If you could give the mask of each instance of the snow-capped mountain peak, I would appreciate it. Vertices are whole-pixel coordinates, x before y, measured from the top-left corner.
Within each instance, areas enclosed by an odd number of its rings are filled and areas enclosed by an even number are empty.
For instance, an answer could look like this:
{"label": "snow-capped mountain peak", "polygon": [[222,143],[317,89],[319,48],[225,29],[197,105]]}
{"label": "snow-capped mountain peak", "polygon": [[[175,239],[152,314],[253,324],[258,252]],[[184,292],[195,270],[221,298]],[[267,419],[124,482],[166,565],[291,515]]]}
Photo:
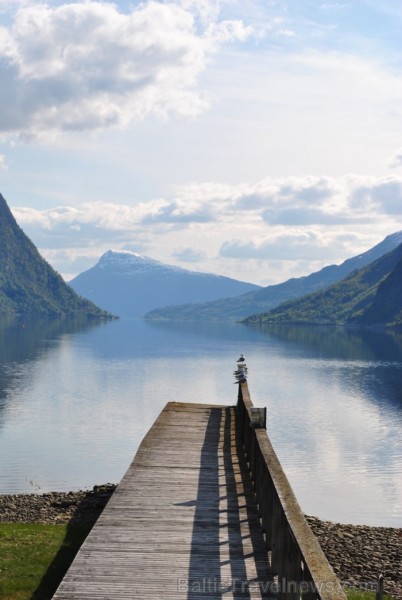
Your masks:
{"label": "snow-capped mountain peak", "polygon": [[121,250],[117,251],[109,250],[102,255],[96,267],[105,270],[129,276],[136,275],[140,273],[154,272],[157,271],[182,273],[189,272],[185,269],[170,265],[165,264],[159,261],[143,255],[130,251]]}
{"label": "snow-capped mountain peak", "polygon": [[69,283],[80,295],[92,299],[97,299],[97,304],[102,307],[112,307],[110,312],[119,316],[130,317],[140,317],[155,308],[176,304],[204,302],[221,298],[231,297],[259,288],[259,286],[216,275],[196,272],[166,264],[134,252],[110,250],[103,254],[95,266],[77,276]]}
{"label": "snow-capped mountain peak", "polygon": [[99,268],[117,267],[122,266],[126,267],[129,266],[134,266],[148,264],[161,264],[155,260],[134,252],[130,251],[121,250],[117,251],[109,250],[100,257],[98,264]]}

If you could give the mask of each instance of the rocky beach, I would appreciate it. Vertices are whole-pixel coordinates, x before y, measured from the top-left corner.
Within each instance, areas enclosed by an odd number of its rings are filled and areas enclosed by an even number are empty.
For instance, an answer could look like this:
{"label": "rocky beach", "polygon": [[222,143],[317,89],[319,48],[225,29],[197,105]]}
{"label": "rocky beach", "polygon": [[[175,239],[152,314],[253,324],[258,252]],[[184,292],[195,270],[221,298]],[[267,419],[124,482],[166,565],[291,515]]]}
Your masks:
{"label": "rocky beach", "polygon": [[[321,520],[315,517],[307,516],[308,521],[330,563],[343,585],[365,590],[375,588],[377,577],[381,572],[384,577],[384,592],[390,595],[396,600],[402,600],[402,529],[342,524]],[[0,522],[63,523],[72,521],[93,524],[101,513],[116,487],[114,484],[104,484],[87,491],[69,492],[53,492],[40,495],[34,494],[0,495]]]}
{"label": "rocky beach", "polygon": [[306,516],[307,520],[318,539],[323,550],[328,560],[342,584],[355,588],[362,589],[374,589],[378,574],[382,574],[384,578],[384,592],[390,595],[396,600],[402,600],[402,529],[382,527],[372,527],[361,525],[340,524],[321,520],[315,517]]}

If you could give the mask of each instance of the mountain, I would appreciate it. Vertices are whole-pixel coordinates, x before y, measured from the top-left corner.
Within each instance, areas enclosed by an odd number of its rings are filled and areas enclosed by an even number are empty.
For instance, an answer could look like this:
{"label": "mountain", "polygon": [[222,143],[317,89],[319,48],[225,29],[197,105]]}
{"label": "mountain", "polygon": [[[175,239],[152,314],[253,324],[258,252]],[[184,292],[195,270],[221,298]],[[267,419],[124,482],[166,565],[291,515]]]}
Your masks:
{"label": "mountain", "polygon": [[3,196],[0,194],[0,314],[15,314],[27,316],[32,315],[47,317],[92,317],[97,318],[109,316],[91,302],[78,296],[40,255],[35,246],[18,225],[11,212]]}
{"label": "mountain", "polygon": [[74,290],[107,310],[122,317],[141,317],[153,308],[188,302],[204,302],[209,300],[242,294],[247,291],[256,290],[259,286],[212,274],[200,273],[169,265],[132,252],[115,252],[110,250],[103,255],[95,266],[74,278],[70,283]]}
{"label": "mountain", "polygon": [[173,307],[168,309],[155,310],[146,315],[146,318],[155,319],[222,320],[228,319],[239,320],[251,315],[267,311],[287,301],[298,298],[328,286],[344,278],[355,270],[363,267],[371,263],[381,256],[395,249],[402,241],[402,230],[386,237],[383,241],[364,253],[347,260],[340,265],[327,266],[319,271],[304,277],[289,279],[283,283],[269,286],[232,298],[226,298],[221,300],[200,304]]}
{"label": "mountain", "polygon": [[296,300],[284,303],[268,312],[248,317],[244,322],[251,323],[282,323],[330,325],[341,324],[395,324],[401,319],[402,309],[402,277],[402,243],[395,250],[381,257],[369,265],[354,272],[343,280],[324,289]]}
{"label": "mountain", "polygon": [[375,296],[371,304],[364,312],[358,320],[362,324],[370,325],[380,323],[395,326],[395,325],[402,326],[402,261],[400,261],[389,275],[379,286]]}

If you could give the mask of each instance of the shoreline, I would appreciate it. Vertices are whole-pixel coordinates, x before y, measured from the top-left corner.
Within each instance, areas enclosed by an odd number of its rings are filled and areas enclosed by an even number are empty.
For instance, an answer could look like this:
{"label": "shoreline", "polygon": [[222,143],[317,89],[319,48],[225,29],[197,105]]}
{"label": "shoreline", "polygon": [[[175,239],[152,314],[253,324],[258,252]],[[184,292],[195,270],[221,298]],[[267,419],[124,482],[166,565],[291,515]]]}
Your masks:
{"label": "shoreline", "polygon": [[[378,575],[382,573],[384,577],[384,593],[390,594],[396,600],[402,600],[402,528],[378,527],[335,523],[321,520],[316,517],[306,516],[307,521],[317,538],[331,566],[343,585],[361,589],[374,589]],[[74,492],[52,492],[41,494],[13,494],[0,495],[0,522],[61,524],[67,522],[94,524],[117,486],[109,483],[97,486],[90,490],[85,490]]]}

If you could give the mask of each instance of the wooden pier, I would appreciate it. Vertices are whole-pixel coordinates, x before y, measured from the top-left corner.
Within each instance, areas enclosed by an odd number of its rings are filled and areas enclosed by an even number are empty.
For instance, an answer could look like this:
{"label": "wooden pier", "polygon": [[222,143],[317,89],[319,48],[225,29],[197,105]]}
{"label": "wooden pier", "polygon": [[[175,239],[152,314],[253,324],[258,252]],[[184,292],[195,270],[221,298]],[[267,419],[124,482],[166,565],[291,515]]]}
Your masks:
{"label": "wooden pier", "polygon": [[[275,481],[268,482],[257,450],[258,440],[248,418],[250,405],[247,384],[239,384],[238,407],[183,403],[168,403],[142,442],[130,467],[76,557],[54,596],[56,600],[159,600],[244,599],[284,597],[291,599],[300,598],[301,585],[305,584],[306,599],[344,600],[344,595],[317,542],[301,514],[294,518],[294,505],[287,507],[288,498],[279,498],[279,502],[285,502],[284,511],[276,504],[276,491],[268,488],[268,484],[275,487]],[[256,501],[263,492],[267,502]],[[260,429],[261,435],[268,439],[265,430]]]}

